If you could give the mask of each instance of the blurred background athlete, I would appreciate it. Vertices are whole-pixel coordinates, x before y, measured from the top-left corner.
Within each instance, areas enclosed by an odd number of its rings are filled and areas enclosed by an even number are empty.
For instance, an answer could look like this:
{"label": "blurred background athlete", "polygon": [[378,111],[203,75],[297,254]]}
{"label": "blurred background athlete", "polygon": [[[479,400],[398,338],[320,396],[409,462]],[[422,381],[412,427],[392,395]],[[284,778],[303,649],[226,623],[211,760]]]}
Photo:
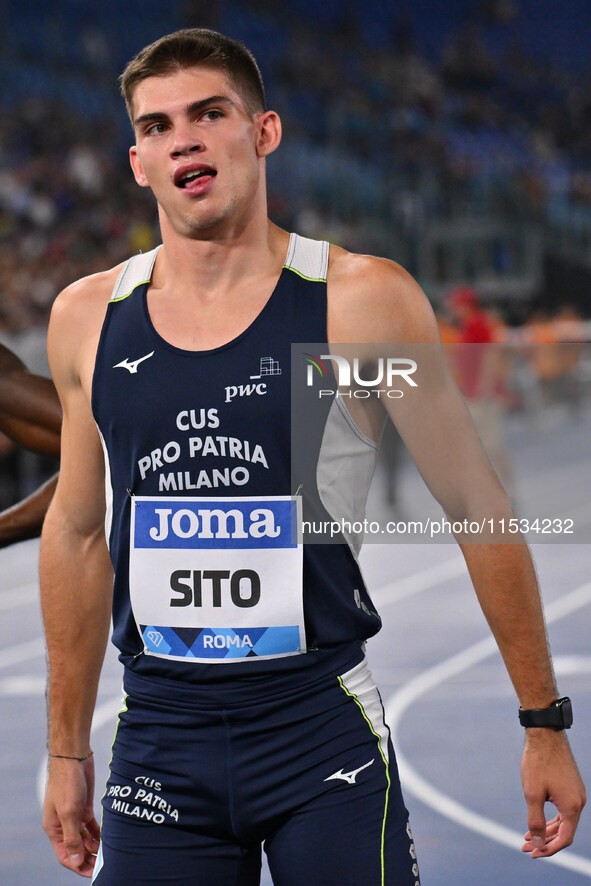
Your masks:
{"label": "blurred background athlete", "polygon": [[[59,458],[62,411],[53,382],[48,378],[29,372],[26,366],[10,349],[0,344],[0,431],[13,442],[31,451],[55,458]],[[0,513],[0,547],[19,541],[38,536],[57,481],[57,476],[53,476],[23,500]]]}

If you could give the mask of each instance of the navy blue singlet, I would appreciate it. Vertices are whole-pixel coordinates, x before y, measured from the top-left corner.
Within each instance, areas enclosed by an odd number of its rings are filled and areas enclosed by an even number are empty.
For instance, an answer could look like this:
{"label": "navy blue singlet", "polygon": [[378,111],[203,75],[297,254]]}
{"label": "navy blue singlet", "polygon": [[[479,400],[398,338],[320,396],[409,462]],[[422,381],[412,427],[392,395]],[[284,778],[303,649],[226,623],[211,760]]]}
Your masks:
{"label": "navy blue singlet", "polygon": [[[98,348],[93,383],[92,407],[105,449],[107,497],[107,537],[114,569],[113,640],[125,665],[140,674],[196,682],[298,669],[352,655],[350,651],[379,630],[380,623],[367,594],[354,552],[349,544],[303,544],[302,584],[305,649],[296,649],[295,626],[279,627],[281,615],[257,622],[257,610],[264,601],[282,593],[276,558],[262,580],[256,569],[259,543],[271,563],[275,536],[282,540],[280,521],[293,515],[291,456],[291,345],[295,342],[326,342],[328,244],[292,235],[286,263],[271,297],[252,324],[234,340],[214,350],[193,352],[173,347],[156,332],[147,309],[147,292],[157,251],[132,258],[122,271],[109,304]],[[200,607],[206,600],[221,612],[238,613],[247,627],[239,630],[200,621]],[[305,477],[303,494],[312,510],[329,516],[320,500],[316,477]],[[285,571],[297,585],[296,554],[285,541]],[[335,419],[339,435],[338,415],[329,401],[322,420]],[[357,434],[356,445],[374,455],[371,443]],[[327,427],[314,427],[319,448]],[[355,433],[341,415],[342,433]],[[143,618],[144,596],[151,601]],[[195,560],[195,543],[204,562]]]}

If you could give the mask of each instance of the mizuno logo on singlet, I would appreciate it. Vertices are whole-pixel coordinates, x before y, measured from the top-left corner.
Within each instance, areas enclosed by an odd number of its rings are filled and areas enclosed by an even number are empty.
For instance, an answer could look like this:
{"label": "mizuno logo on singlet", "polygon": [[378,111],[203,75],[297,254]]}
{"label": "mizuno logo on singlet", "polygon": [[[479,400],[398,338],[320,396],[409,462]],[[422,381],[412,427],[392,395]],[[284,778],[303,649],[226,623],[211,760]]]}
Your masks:
{"label": "mizuno logo on singlet", "polygon": [[139,364],[153,356],[154,350],[148,354],[136,360],[132,361],[126,358],[119,363],[114,365],[113,368],[124,368],[128,370],[132,375],[138,372],[138,366]]}
{"label": "mizuno logo on singlet", "polygon": [[325,782],[331,780],[341,780],[345,781],[349,784],[356,784],[356,778],[359,773],[373,764],[375,758],[358,768],[349,772],[344,772],[342,768],[337,772],[324,779]]}

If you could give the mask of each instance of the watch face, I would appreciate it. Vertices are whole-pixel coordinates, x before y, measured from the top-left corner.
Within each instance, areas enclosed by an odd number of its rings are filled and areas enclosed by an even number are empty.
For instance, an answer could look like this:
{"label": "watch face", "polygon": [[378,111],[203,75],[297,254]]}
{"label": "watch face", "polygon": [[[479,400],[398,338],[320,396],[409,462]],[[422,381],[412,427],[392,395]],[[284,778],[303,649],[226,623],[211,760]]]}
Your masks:
{"label": "watch face", "polygon": [[562,717],[563,728],[571,728],[573,721],[572,704],[570,698],[566,697],[562,697],[556,703],[556,705],[560,710]]}

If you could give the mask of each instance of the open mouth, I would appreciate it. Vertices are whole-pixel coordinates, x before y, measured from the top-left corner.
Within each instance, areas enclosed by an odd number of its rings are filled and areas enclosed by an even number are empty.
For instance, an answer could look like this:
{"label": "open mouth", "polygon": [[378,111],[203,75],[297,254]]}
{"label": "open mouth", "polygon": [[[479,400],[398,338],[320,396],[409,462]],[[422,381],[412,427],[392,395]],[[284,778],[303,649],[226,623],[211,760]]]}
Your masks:
{"label": "open mouth", "polygon": [[202,168],[192,169],[178,173],[175,177],[175,184],[180,188],[186,188],[196,181],[208,177],[215,177],[217,173],[214,169],[207,167],[200,167]]}

